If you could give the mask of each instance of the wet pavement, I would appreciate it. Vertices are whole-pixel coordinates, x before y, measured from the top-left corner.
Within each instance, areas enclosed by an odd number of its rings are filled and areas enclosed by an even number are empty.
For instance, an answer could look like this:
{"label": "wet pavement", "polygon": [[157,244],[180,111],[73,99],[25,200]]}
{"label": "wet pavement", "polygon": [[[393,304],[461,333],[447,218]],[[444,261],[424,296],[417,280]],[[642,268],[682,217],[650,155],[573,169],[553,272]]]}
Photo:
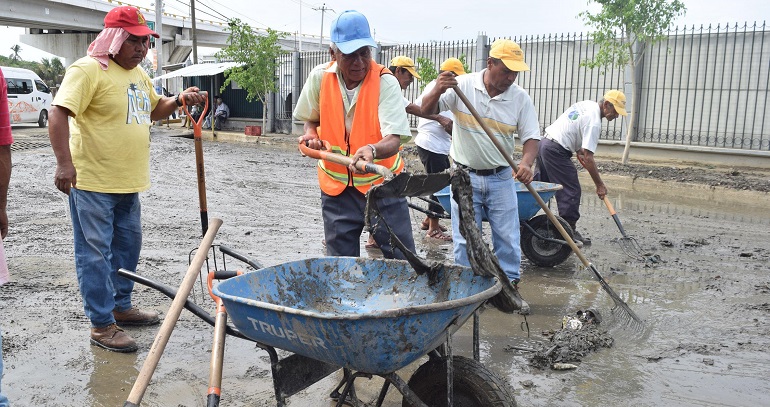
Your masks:
{"label": "wet pavement", "polygon": [[[524,259],[521,292],[533,309],[527,318],[490,309],[481,314],[481,362],[513,386],[519,406],[658,405],[748,406],[768,405],[770,363],[770,203],[767,193],[718,189],[706,186],[609,176],[604,176],[615,207],[629,235],[635,237],[644,250],[660,256],[661,263],[649,264],[625,256],[617,241],[621,236],[603,204],[591,192],[590,179],[586,176],[580,230],[594,241],[583,252],[615,291],[646,321],[644,332],[625,329],[612,314],[612,302],[589,270],[583,270],[575,255],[554,268],[537,268]],[[91,347],[73,268],[71,227],[65,198],[52,184],[55,160],[43,134],[29,128],[18,139],[31,145],[15,150],[9,201],[10,234],[5,241],[13,282],[0,289],[5,370],[2,386],[15,406],[114,406],[124,404],[158,328],[128,328],[141,347],[137,354],[116,354]],[[267,136],[251,143],[204,142],[208,215],[225,220],[215,240],[267,265],[323,255],[320,201],[313,160],[302,158],[287,139]],[[152,147],[152,189],[142,194],[144,243],[138,272],[175,288],[180,284],[191,252],[201,241],[193,142],[174,129],[154,132]],[[141,405],[149,406],[204,406],[213,329],[185,310],[177,324]],[[546,341],[543,333],[560,328],[563,316],[590,308],[599,310],[614,341],[613,347],[590,354],[573,371],[540,370],[529,365],[529,353],[511,347],[532,348]],[[226,342],[222,406],[275,406],[269,358],[251,342],[229,337]],[[290,399],[289,406],[326,406],[338,378],[335,374]],[[451,257],[451,246],[425,241],[418,225],[425,215],[411,211],[419,255],[437,259]],[[172,302],[152,289],[136,286],[135,304],[166,311]],[[454,336],[454,353],[471,357],[470,322]],[[377,378],[360,387],[359,394],[366,402],[376,399]],[[213,306],[196,283],[195,300],[213,312]],[[391,389],[385,406],[401,406],[400,397]],[[361,240],[362,254],[377,258],[379,251],[363,249],[366,235]],[[419,363],[398,372],[406,381]]]}

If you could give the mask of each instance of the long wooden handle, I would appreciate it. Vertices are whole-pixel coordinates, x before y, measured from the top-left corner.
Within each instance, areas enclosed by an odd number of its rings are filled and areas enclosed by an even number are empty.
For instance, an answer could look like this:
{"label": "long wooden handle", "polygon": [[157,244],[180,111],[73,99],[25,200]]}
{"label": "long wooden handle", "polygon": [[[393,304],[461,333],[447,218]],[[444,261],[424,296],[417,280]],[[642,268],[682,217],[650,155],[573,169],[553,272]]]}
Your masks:
{"label": "long wooden handle", "polygon": [[[350,157],[324,150],[316,150],[308,147],[303,143],[299,143],[299,149],[302,154],[312,158],[319,159],[347,166],[354,163]],[[387,168],[377,164],[358,161],[360,162],[355,162],[355,167],[368,173],[379,174],[386,180],[390,180],[393,176],[392,172]]]}
{"label": "long wooden handle", "polygon": [[216,234],[222,224],[222,219],[214,218],[210,223],[207,231],[189,267],[173,301],[156,336],[152,346],[129,395],[123,407],[138,407],[146,390],[172,332],[201,269],[211,247]]}
{"label": "long wooden handle", "polygon": [[[537,192],[528,184],[524,185],[546,214],[551,222],[557,229],[567,243],[586,268],[591,265],[572,239],[550,210]],[[484,122],[478,112],[464,94],[457,86],[453,86],[454,91],[469,110],[473,116],[481,126],[491,141],[503,156],[516,173],[518,171],[518,167],[511,156],[505,152],[504,148],[496,138],[491,130]]]}
{"label": "long wooden handle", "polygon": [[603,200],[619,230],[624,238],[628,238],[628,237],[616,212],[613,206],[607,197],[606,195],[603,199]]}
{"label": "long wooden handle", "polygon": [[207,399],[207,407],[215,407],[219,406],[221,396],[221,392],[224,352],[224,348],[226,336],[227,318],[227,314],[221,299],[217,298],[217,314],[215,320],[213,341],[209,375],[209,385]]}

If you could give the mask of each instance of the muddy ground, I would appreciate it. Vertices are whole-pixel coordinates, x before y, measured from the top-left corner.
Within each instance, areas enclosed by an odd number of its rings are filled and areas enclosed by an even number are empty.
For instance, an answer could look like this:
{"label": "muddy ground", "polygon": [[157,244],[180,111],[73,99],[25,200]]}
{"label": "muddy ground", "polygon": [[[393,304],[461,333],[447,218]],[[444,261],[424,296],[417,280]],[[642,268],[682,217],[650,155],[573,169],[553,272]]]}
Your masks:
{"label": "muddy ground", "polygon": [[[612,287],[646,321],[643,333],[625,330],[612,315],[612,301],[574,256],[555,268],[539,268],[524,260],[522,292],[534,311],[528,318],[487,310],[481,316],[481,361],[513,387],[519,406],[658,405],[745,406],[770,405],[770,266],[768,174],[747,169],[692,167],[683,164],[656,166],[600,162],[612,199],[627,230],[646,251],[659,255],[663,262],[650,265],[625,256],[616,241],[620,234],[586,178],[581,229],[594,240],[584,252]],[[5,370],[2,386],[15,406],[120,406],[126,400],[158,327],[126,329],[141,345],[137,354],[115,354],[88,345],[88,322],[83,313],[74,270],[71,229],[66,200],[51,183],[55,162],[44,132],[32,127],[13,128],[17,138],[9,200],[10,233],[5,242],[13,281],[0,289],[0,300]],[[258,143],[204,142],[208,215],[225,220],[215,240],[267,265],[323,255],[322,228],[313,160],[300,157],[288,137],[264,137]],[[144,242],[138,273],[177,288],[187,268],[190,252],[200,244],[200,224],[193,144],[180,130],[159,128],[152,133],[152,189],[142,194]],[[204,406],[207,388],[212,328],[185,310],[179,320],[143,400],[143,406]],[[563,316],[588,307],[601,310],[615,345],[587,356],[574,371],[556,371],[531,367],[528,352],[513,349],[539,346],[547,333],[560,327]],[[268,355],[247,341],[229,338],[226,346],[222,406],[275,406]],[[339,375],[333,375],[288,400],[290,406],[324,407]],[[172,302],[153,289],[137,285],[135,304],[165,312]],[[419,254],[440,260],[450,254],[450,246],[425,241],[415,226]],[[468,323],[455,336],[455,352],[470,356]],[[376,388],[362,384],[359,393],[366,401],[376,398]],[[385,406],[401,406],[400,397],[391,389]],[[214,311],[196,283],[195,300]],[[407,380],[419,362],[398,373]],[[413,210],[413,226],[424,216]],[[362,250],[363,255],[378,256],[379,252]]]}

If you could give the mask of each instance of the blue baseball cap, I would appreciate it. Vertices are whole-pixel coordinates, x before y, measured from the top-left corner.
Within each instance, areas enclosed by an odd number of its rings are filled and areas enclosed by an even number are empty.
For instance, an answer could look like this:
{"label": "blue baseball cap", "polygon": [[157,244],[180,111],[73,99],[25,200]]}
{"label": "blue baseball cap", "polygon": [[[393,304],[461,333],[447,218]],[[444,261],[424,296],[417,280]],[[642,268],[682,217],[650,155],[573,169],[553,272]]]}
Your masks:
{"label": "blue baseball cap", "polygon": [[331,25],[331,40],[343,54],[351,54],[363,46],[376,47],[376,43],[372,37],[368,21],[364,15],[354,10],[346,10],[337,16],[333,21]]}

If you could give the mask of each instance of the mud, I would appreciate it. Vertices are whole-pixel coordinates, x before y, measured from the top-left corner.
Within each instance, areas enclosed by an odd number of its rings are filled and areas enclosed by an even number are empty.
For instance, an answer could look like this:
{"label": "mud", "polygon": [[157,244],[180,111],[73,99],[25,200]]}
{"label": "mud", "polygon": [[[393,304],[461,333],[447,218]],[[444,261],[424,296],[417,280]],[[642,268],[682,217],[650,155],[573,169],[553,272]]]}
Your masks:
{"label": "mud", "polygon": [[[710,405],[731,406],[766,405],[770,384],[770,288],[770,217],[766,175],[744,169],[698,168],[683,176],[688,167],[655,166],[666,176],[648,177],[653,169],[638,165],[623,166],[623,171],[601,162],[612,200],[626,229],[646,251],[660,256],[660,263],[649,265],[626,256],[616,242],[620,235],[603,204],[593,194],[587,175],[580,231],[594,240],[583,252],[617,293],[646,321],[643,333],[623,329],[611,312],[612,301],[574,256],[554,268],[537,268],[524,259],[521,291],[533,310],[527,318],[488,309],[481,316],[481,362],[513,386],[519,406],[638,405]],[[5,370],[2,385],[14,406],[119,406],[126,400],[158,328],[127,328],[140,345],[137,354],[117,354],[91,347],[74,272],[71,229],[66,200],[53,186],[54,159],[45,134],[34,128],[13,128],[17,139],[9,198],[10,233],[5,242],[13,281],[0,289]],[[323,255],[320,201],[313,161],[299,156],[289,137],[265,136],[257,142],[204,142],[208,215],[225,220],[215,241],[229,246],[268,266]],[[178,287],[201,236],[193,143],[180,130],[160,128],[152,133],[152,189],[142,194],[144,241],[138,272],[172,287]],[[205,406],[213,329],[185,310],[177,324],[142,402],[146,406]],[[601,311],[603,324],[615,340],[612,346],[587,355],[574,370],[554,371],[529,365],[530,352],[512,348],[534,348],[548,341],[548,332],[561,326],[562,316],[588,308]],[[222,406],[275,406],[268,355],[253,343],[230,337],[225,346]],[[328,395],[341,375],[334,374],[289,399],[290,407],[330,405]],[[412,222],[420,256],[443,260],[451,255],[451,245],[426,242],[418,225],[425,215],[413,210]],[[136,285],[135,304],[166,312],[172,302],[155,290]],[[454,335],[454,353],[471,356],[471,324],[467,323]],[[368,401],[375,400],[381,379],[361,380],[358,395]],[[213,312],[214,306],[196,283],[194,300]],[[385,406],[401,406],[399,395],[391,388]],[[406,381],[420,362],[398,372]],[[362,254],[377,257],[380,252],[363,248],[366,236],[361,239]],[[740,183],[713,183],[747,174]]]}

